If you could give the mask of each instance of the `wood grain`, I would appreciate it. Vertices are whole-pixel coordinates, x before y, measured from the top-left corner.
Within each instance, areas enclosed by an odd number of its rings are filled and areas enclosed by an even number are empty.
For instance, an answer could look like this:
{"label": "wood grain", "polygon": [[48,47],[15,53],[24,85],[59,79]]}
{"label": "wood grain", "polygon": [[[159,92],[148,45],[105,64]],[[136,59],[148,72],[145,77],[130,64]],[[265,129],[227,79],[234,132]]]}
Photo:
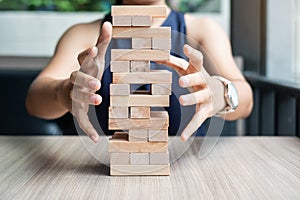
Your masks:
{"label": "wood grain", "polygon": [[132,22],[132,20],[131,16],[124,15],[120,15],[118,16],[114,16],[112,19],[112,25],[115,26],[131,26]]}
{"label": "wood grain", "polygon": [[115,139],[110,139],[108,145],[108,152],[112,153],[115,152],[121,152],[140,153],[159,152],[167,152],[168,150],[168,143],[154,142],[134,142],[134,143],[123,140]]}
{"label": "wood grain", "polygon": [[170,38],[171,36],[171,27],[113,27],[112,33],[112,37],[115,38]]}
{"label": "wood grain", "polygon": [[149,153],[149,161],[150,165],[165,165],[169,164],[169,152],[152,152],[154,153]]}
{"label": "wood grain", "polygon": [[150,118],[150,107],[146,106],[147,107],[130,107],[130,118]]}
{"label": "wood grain", "polygon": [[154,107],[165,107],[169,106],[169,96],[167,95],[131,95],[127,96],[110,96],[110,105],[118,107],[118,106],[133,107],[133,106],[136,107],[140,106],[145,107],[143,106]]}
{"label": "wood grain", "polygon": [[142,129],[138,130],[134,130],[132,129],[128,131],[128,141],[131,142],[147,142],[148,140],[148,130],[144,130]]}
{"label": "wood grain", "polygon": [[131,61],[130,64],[130,72],[150,72],[150,67],[151,69],[150,62],[151,61]]}
{"label": "wood grain", "polygon": [[128,118],[129,114],[129,108],[127,107],[109,107],[109,118]]}
{"label": "wood grain", "polygon": [[148,165],[150,164],[149,157],[149,153],[147,152],[145,153],[130,153],[130,165]]}
{"label": "wood grain", "polygon": [[130,85],[128,84],[110,84],[110,95],[113,96],[126,96],[130,95]]}
{"label": "wood grain", "polygon": [[148,15],[134,15],[133,17],[132,15],[131,24],[133,26],[146,26],[150,27],[152,23],[152,17]]}
{"label": "wood grain", "polygon": [[111,14],[112,16],[121,15],[147,15],[158,18],[165,18],[167,15],[167,7],[165,6],[126,6],[122,5],[124,6],[112,6],[111,10]]}
{"label": "wood grain", "polygon": [[159,176],[163,175],[167,176],[170,175],[170,165],[114,165],[112,166],[111,167],[111,175],[118,176],[127,176],[128,174],[132,175],[143,176],[152,176],[159,175]]}
{"label": "wood grain", "polygon": [[171,83],[169,84],[152,84],[151,87],[151,94],[154,95],[171,95],[172,93],[172,85]]}
{"label": "wood grain", "polygon": [[168,140],[168,130],[164,130],[162,129],[160,130],[148,130],[148,137],[149,141],[154,142],[167,142]]}
{"label": "wood grain", "polygon": [[169,50],[171,49],[171,38],[152,38],[152,49],[156,49]]}
{"label": "wood grain", "polygon": [[157,130],[163,129],[167,129],[169,126],[169,118],[161,117],[156,117],[150,116],[150,118],[148,119],[129,119],[131,118],[123,119],[110,119],[108,120],[109,126],[109,130],[127,130],[134,129],[138,130],[147,129],[159,129]]}
{"label": "wood grain", "polygon": [[113,83],[116,84],[140,84],[165,83],[172,83],[172,73],[166,70],[153,70],[149,72],[141,72],[121,73],[114,73],[113,78]]}
{"label": "wood grain", "polygon": [[134,49],[112,49],[111,52],[111,61],[156,61],[169,61],[170,59],[170,51],[168,50],[157,50],[139,49],[140,50]]}
{"label": "wood grain", "polygon": [[122,153],[116,152],[114,153],[110,153],[110,164],[113,165],[129,165],[130,163],[130,154],[126,152],[127,153]]}
{"label": "wood grain", "polygon": [[[217,144],[209,155],[201,160],[197,155],[204,141],[201,137],[195,139],[191,146],[179,160],[171,162],[171,175],[164,177],[160,176],[144,177],[109,177],[109,167],[100,163],[97,159],[108,157],[107,148],[104,144],[105,138],[100,138],[99,144],[93,144],[87,137],[69,136],[37,136],[33,137],[27,136],[0,136],[0,199],[20,199],[24,200],[41,199],[128,199],[132,200],[149,199],[219,199],[299,199],[300,193],[300,139],[296,137],[228,137],[220,138]],[[177,141],[181,144],[180,139],[170,137],[170,146],[169,150],[170,156],[180,148],[176,145],[172,145]]]}
{"label": "wood grain", "polygon": [[132,38],[132,49],[151,49],[152,47],[152,39],[150,38]]}

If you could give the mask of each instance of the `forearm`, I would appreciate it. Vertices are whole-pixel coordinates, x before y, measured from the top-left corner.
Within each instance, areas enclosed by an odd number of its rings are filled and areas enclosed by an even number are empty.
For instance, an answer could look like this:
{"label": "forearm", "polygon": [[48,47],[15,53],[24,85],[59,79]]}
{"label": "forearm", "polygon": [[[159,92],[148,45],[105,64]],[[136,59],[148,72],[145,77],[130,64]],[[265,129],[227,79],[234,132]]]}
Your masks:
{"label": "forearm", "polygon": [[245,81],[240,80],[236,80],[231,82],[236,86],[238,92],[239,100],[239,105],[237,109],[232,113],[227,114],[223,117],[227,120],[235,120],[247,117],[248,116],[249,116],[252,110],[253,104],[253,97],[252,90],[249,84]]}
{"label": "forearm", "polygon": [[29,89],[26,101],[26,106],[28,113],[34,116],[46,119],[54,119],[59,117],[63,115],[68,111],[68,107],[69,91],[71,85],[69,79],[61,80],[57,80],[52,78],[44,77],[40,77],[34,81]]}

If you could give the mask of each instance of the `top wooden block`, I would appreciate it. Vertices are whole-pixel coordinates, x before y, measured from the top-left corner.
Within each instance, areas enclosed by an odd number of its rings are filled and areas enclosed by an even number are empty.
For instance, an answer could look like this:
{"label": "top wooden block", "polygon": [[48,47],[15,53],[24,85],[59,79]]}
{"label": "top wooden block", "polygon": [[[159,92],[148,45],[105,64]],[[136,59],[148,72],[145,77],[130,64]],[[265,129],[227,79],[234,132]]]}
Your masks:
{"label": "top wooden block", "polygon": [[154,18],[166,18],[167,16],[167,7],[165,6],[112,6],[111,14],[112,16],[125,15],[132,15],[130,16],[137,15],[148,15]]}

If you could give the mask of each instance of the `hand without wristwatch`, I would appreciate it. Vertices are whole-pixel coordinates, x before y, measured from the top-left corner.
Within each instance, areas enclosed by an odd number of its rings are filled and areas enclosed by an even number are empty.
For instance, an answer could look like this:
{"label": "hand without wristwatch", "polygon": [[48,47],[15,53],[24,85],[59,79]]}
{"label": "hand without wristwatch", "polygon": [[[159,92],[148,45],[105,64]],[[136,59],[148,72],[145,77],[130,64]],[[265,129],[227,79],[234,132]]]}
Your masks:
{"label": "hand without wristwatch", "polygon": [[216,116],[218,116],[233,112],[235,111],[239,104],[238,95],[237,89],[236,88],[234,84],[230,81],[222,77],[218,76],[212,76],[214,77],[222,82],[224,85],[225,90],[224,91],[224,96],[226,105],[225,108],[217,113]]}

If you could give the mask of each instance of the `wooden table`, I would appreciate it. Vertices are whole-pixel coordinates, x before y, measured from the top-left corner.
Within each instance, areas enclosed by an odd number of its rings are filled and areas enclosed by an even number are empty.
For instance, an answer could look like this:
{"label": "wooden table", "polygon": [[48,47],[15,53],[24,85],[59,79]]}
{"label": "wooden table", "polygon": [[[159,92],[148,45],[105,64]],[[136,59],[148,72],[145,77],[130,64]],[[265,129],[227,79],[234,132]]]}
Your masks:
{"label": "wooden table", "polygon": [[158,176],[148,177],[144,176],[126,177],[109,177],[109,168],[95,159],[86,149],[79,137],[11,137],[1,136],[0,141],[0,199],[136,199],[270,199],[300,199],[300,141],[297,137],[232,137],[220,138],[218,143],[212,152],[205,159],[199,159],[197,152],[202,141],[201,137],[195,139],[188,151],[178,160],[171,165],[171,176]]}

